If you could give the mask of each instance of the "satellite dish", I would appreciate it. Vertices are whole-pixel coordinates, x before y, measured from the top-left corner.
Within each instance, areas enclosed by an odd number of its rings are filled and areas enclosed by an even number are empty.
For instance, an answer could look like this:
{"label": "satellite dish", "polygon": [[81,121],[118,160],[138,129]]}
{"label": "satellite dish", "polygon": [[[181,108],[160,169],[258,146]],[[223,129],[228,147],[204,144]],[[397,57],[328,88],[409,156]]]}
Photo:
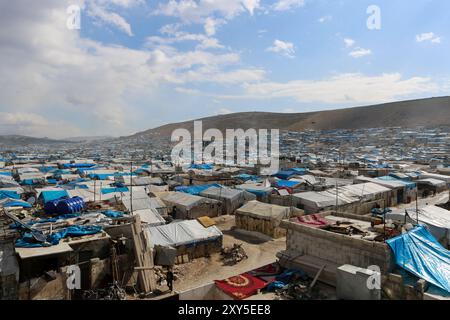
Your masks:
{"label": "satellite dish", "polygon": [[34,205],[36,203],[36,199],[35,197],[31,197],[29,198],[28,198],[26,202],[30,204],[30,205]]}

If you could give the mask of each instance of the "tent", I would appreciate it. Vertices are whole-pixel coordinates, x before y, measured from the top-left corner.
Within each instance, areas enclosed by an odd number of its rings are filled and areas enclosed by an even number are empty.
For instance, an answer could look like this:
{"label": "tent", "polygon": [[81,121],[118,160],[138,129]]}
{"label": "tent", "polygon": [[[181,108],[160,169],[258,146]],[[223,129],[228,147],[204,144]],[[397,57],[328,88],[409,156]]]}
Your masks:
{"label": "tent", "polygon": [[212,187],[220,188],[222,186],[219,184],[204,184],[206,185],[188,186],[181,186],[175,187],[175,191],[177,191],[187,193],[194,195],[198,195],[202,192]]}
{"label": "tent", "polygon": [[431,234],[426,229],[423,225],[419,225],[410,231],[392,239],[386,240],[394,253],[396,264],[402,268],[415,275],[450,293],[450,252],[441,246]]}
{"label": "tent", "polygon": [[219,215],[221,210],[220,206],[221,206],[220,202],[216,200],[180,192],[169,192],[161,197],[161,200],[170,208],[176,207],[176,214],[174,218],[179,219],[194,219],[199,217],[204,216],[214,217]]}
{"label": "tent", "polygon": [[40,192],[39,199],[40,197],[45,205],[47,202],[63,198],[69,197],[67,190],[61,189],[57,190],[44,190]]}
{"label": "tent", "polygon": [[[412,223],[416,223],[417,217],[418,217],[420,223],[426,226],[430,233],[443,245],[448,247],[450,244],[450,211],[444,209],[433,205],[432,205],[419,208],[418,215],[415,208],[407,209],[408,215],[406,218],[406,222]],[[395,210],[386,214],[386,219],[389,219],[399,221],[405,221],[405,209],[401,209]]]}
{"label": "tent", "polygon": [[232,214],[241,206],[247,201],[256,199],[256,196],[246,191],[224,187],[211,187],[201,192],[200,195],[204,197],[213,199],[218,200],[222,202],[222,214]]}
{"label": "tent", "polygon": [[173,247],[177,249],[177,255],[182,256],[187,255],[191,258],[195,258],[205,256],[216,252],[220,252],[222,245],[223,233],[215,226],[211,226],[206,228],[196,220],[187,220],[159,226],[150,226],[144,227],[145,235],[149,242],[150,247],[162,246],[165,247]]}
{"label": "tent", "polygon": [[144,223],[150,226],[154,226],[165,225],[166,223],[165,219],[160,215],[156,209],[140,209],[138,210],[134,210],[133,213],[135,215],[139,215],[142,223]]}
{"label": "tent", "polygon": [[201,225],[197,220],[189,220],[185,221],[176,222],[162,226],[152,227],[147,227],[146,230],[150,237],[150,243],[152,247],[157,245],[164,246],[171,246],[176,247],[184,245],[191,245],[198,242],[215,240],[223,236],[222,232],[215,226],[213,226],[206,228]]}
{"label": "tent", "polygon": [[392,190],[377,184],[369,182],[360,184],[340,186],[337,189],[333,188],[319,192],[306,192],[293,194],[293,197],[296,199],[297,203],[303,205],[306,211],[311,213],[315,213],[321,210],[335,206],[337,201],[338,206],[350,204],[362,201],[370,201],[376,199],[381,194],[389,193]]}
{"label": "tent", "polygon": [[254,231],[262,233],[275,238],[281,237],[285,235],[285,229],[279,228],[281,220],[290,218],[292,210],[290,207],[286,207],[259,202],[260,201],[250,201],[237,210],[235,214],[236,226],[237,228],[249,231]]}

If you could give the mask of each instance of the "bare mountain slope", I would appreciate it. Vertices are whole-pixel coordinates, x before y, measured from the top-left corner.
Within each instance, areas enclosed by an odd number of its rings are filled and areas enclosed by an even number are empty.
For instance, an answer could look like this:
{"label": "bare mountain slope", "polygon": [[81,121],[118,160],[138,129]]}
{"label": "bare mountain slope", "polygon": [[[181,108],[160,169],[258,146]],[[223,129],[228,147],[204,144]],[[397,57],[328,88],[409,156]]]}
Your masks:
{"label": "bare mountain slope", "polygon": [[[228,128],[237,129],[259,128],[298,131],[306,129],[326,130],[337,129],[353,129],[397,126],[402,127],[450,125],[450,97],[433,98],[389,103],[379,105],[335,110],[293,114],[260,112],[248,112],[214,116],[200,119],[203,123],[203,130],[210,128],[216,128],[222,131]],[[169,124],[135,134],[131,137],[152,136],[169,137],[175,128],[183,128],[193,131],[193,121]]]}

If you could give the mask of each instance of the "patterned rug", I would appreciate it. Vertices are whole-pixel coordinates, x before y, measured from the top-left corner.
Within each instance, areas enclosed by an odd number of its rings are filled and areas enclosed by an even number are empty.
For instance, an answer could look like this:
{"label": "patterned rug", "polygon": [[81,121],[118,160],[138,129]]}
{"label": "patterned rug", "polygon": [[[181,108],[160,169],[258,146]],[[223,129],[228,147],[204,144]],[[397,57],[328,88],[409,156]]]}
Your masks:
{"label": "patterned rug", "polygon": [[249,297],[256,294],[260,290],[266,286],[266,282],[263,281],[253,276],[248,273],[245,273],[240,275],[231,277],[224,280],[215,280],[216,286],[228,295],[237,300],[241,300]]}

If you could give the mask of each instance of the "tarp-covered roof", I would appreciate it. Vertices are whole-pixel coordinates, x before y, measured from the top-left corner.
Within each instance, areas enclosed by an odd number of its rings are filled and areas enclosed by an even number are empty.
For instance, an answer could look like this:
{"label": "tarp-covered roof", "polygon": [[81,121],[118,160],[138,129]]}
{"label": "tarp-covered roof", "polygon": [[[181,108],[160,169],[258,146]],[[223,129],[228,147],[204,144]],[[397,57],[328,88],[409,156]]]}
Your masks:
{"label": "tarp-covered roof", "polygon": [[278,220],[289,219],[291,210],[289,207],[285,207],[272,204],[263,203],[255,200],[253,200],[244,205],[235,212],[238,214],[251,216],[259,219],[274,220]]}
{"label": "tarp-covered roof", "polygon": [[209,240],[213,240],[223,236],[222,232],[215,226],[208,227],[208,228],[203,227],[197,220],[185,220],[187,221],[176,222],[166,225],[151,227],[147,227],[145,230],[150,241],[151,246],[159,245],[164,246],[171,246],[176,247],[182,245],[187,245]]}
{"label": "tarp-covered roof", "polygon": [[311,207],[324,208],[336,205],[336,197],[338,200],[338,205],[348,204],[367,199],[371,199],[378,194],[391,191],[389,189],[377,184],[368,182],[368,183],[341,186],[337,188],[333,188],[319,192],[306,192],[294,194],[293,197],[300,199],[303,204]]}
{"label": "tarp-covered roof", "polygon": [[204,202],[218,202],[217,200],[211,199],[180,192],[170,192],[160,198],[166,203],[170,203],[168,204],[171,205],[175,204],[180,205],[184,207],[188,210],[192,209],[195,206]]}
{"label": "tarp-covered roof", "polygon": [[423,225],[419,225],[410,231],[392,239],[386,240],[394,253],[396,264],[402,268],[450,293],[450,252],[440,245],[436,240],[426,229]]}
{"label": "tarp-covered roof", "polygon": [[[417,213],[415,208],[406,209],[408,213],[409,218],[406,219],[407,222],[414,223],[416,222],[418,217],[419,222],[426,225],[434,237],[440,241],[447,237],[447,241],[450,241],[450,236],[449,232],[450,228],[450,211],[444,209],[433,205],[429,205],[431,206],[420,207]],[[400,221],[405,221],[405,209],[396,209],[391,212],[386,213],[386,218],[395,220]]]}

